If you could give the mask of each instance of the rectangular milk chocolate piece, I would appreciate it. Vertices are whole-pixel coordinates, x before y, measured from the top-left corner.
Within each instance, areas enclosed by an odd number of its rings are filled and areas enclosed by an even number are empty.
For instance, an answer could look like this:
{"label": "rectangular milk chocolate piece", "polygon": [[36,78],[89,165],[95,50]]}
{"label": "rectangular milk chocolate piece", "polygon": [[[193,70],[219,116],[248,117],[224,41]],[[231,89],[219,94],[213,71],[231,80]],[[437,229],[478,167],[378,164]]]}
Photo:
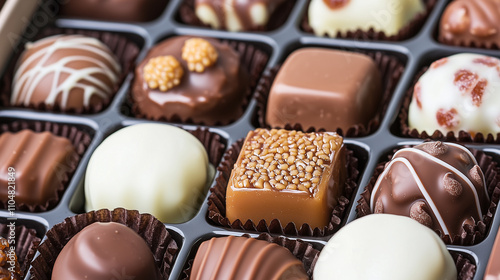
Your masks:
{"label": "rectangular milk chocolate piece", "polygon": [[306,223],[313,228],[327,226],[330,219],[332,209],[337,203],[337,199],[342,192],[346,175],[345,152],[342,137],[335,133],[305,133],[296,131],[257,129],[248,133],[237,161],[233,168],[227,188],[226,201],[226,216],[232,222],[238,219],[245,224],[250,219],[257,225],[263,218],[268,224],[274,219],[278,219],[283,227],[292,222],[299,228]]}
{"label": "rectangular milk chocolate piece", "polygon": [[497,235],[495,242],[493,246],[489,261],[486,270],[484,277],[484,280],[496,280],[500,279],[500,231]]}
{"label": "rectangular milk chocolate piece", "polygon": [[340,127],[344,132],[356,125],[366,125],[376,116],[382,96],[382,81],[380,73],[374,61],[367,55],[351,52],[319,48],[303,48],[292,53],[286,60],[280,69],[274,81],[269,94],[267,108],[266,121],[270,126],[283,128],[287,124],[300,123],[305,130],[311,127],[333,131]]}

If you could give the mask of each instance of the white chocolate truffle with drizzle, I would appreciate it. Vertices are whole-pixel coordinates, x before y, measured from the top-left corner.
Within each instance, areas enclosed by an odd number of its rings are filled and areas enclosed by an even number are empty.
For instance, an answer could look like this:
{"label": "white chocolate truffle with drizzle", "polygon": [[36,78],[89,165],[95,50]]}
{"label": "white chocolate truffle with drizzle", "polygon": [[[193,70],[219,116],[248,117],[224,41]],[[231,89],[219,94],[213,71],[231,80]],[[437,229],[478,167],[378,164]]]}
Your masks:
{"label": "white chocolate truffle with drizzle", "polygon": [[56,35],[39,40],[33,43],[26,44],[26,48],[17,65],[12,86],[11,105],[37,108],[43,106],[49,110],[57,108],[62,111],[73,111],[77,112],[86,111],[97,105],[108,102],[116,89],[119,79],[121,68],[116,58],[106,45],[97,39],[80,35]]}
{"label": "white chocolate truffle with drizzle", "polygon": [[308,9],[309,24],[316,35],[321,36],[327,35],[331,37],[336,37],[338,32],[344,36],[347,32],[359,30],[367,31],[372,28],[376,32],[383,32],[388,36],[396,35],[404,27],[408,24],[420,13],[424,12],[424,5],[422,0],[312,0]]}

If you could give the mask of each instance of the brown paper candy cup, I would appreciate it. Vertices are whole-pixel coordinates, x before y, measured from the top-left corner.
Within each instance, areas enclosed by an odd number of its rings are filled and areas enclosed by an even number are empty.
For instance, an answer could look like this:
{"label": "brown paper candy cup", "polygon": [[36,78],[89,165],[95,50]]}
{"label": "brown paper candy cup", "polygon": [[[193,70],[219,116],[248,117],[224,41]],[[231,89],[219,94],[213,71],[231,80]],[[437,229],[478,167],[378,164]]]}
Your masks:
{"label": "brown paper candy cup", "polygon": [[39,246],[38,250],[39,254],[32,263],[32,267],[30,271],[33,279],[44,280],[50,280],[52,272],[53,266],[59,254],[68,241],[84,228],[89,225],[96,222],[116,222],[125,225],[133,230],[141,236],[150,248],[156,264],[162,275],[162,279],[168,279],[175,258],[178,252],[178,245],[169,232],[162,223],[150,214],[141,214],[137,211],[118,208],[112,211],[105,209],[86,213],[67,218],[61,223],[56,225],[47,232],[45,241]]}
{"label": "brown paper candy cup", "polygon": [[[68,35],[78,34],[95,38],[107,45],[111,51],[117,58],[120,64],[122,71],[117,84],[114,88],[112,96],[107,100],[97,105],[79,110],[63,110],[58,106],[51,107],[43,103],[27,106],[29,108],[41,111],[58,112],[62,112],[78,114],[90,114],[99,112],[107,107],[121,86],[125,78],[134,68],[136,58],[140,50],[136,44],[125,37],[119,34],[107,32],[73,29],[65,29],[50,27],[42,30],[33,41],[36,41],[43,38],[59,34]],[[14,105],[10,104],[10,99],[13,79],[15,72],[16,64],[20,57],[24,48],[24,44],[20,44],[14,53],[15,58],[8,64],[5,75],[0,81],[0,105],[10,107],[26,107],[21,105]]]}
{"label": "brown paper candy cup", "polygon": [[223,160],[218,168],[219,174],[208,198],[208,219],[215,225],[238,230],[257,232],[262,232],[285,235],[294,236],[320,237],[332,234],[338,230],[343,222],[344,217],[350,202],[351,197],[357,188],[357,180],[359,173],[357,168],[358,164],[358,159],[354,156],[353,152],[347,149],[347,179],[344,186],[342,194],[332,212],[329,224],[323,228],[311,228],[308,224],[300,225],[299,229],[293,222],[283,226],[277,218],[271,221],[260,220],[262,221],[243,221],[237,220],[231,223],[226,216],[226,190],[229,178],[234,164],[237,160],[240,151],[243,145],[243,138],[231,146],[225,154]]}
{"label": "brown paper candy cup", "polygon": [[439,130],[431,131],[419,131],[416,129],[411,129],[408,124],[409,108],[412,98],[414,92],[414,88],[421,76],[427,71],[428,67],[425,67],[417,74],[410,88],[408,89],[404,98],[402,107],[398,116],[399,121],[400,133],[405,137],[438,140],[452,142],[466,142],[479,143],[500,144],[500,132],[496,135],[489,134],[485,135],[481,133],[477,133],[473,136],[468,132],[461,130],[457,136],[451,131],[447,132],[443,132]]}
{"label": "brown paper candy cup", "polygon": [[[445,244],[452,245],[469,246],[477,244],[484,240],[487,234],[500,199],[500,168],[497,162],[493,161],[492,157],[479,150],[470,149],[477,161],[479,166],[483,172],[485,177],[487,190],[491,200],[487,211],[483,216],[483,221],[477,221],[474,226],[464,225],[464,232],[459,236],[453,236],[445,235],[439,231],[435,231],[442,239]],[[378,164],[375,169],[374,173],[361,195],[361,196],[356,207],[357,218],[372,214],[369,203],[372,191],[379,176],[383,171],[385,164],[389,161],[385,161]]]}
{"label": "brown paper candy cup", "polygon": [[[377,130],[389,104],[389,102],[404,70],[404,66],[402,62],[394,56],[377,51],[373,52],[367,51],[356,51],[372,58],[381,74],[383,83],[383,92],[380,105],[375,117],[366,124],[359,124],[352,127],[345,131],[339,128],[335,131],[340,135],[347,137],[360,137],[368,135]],[[266,122],[266,116],[268,99],[272,85],[281,66],[277,66],[268,70],[260,81],[256,91],[257,108],[256,119],[256,124],[258,127],[271,128]],[[308,132],[313,131],[323,131],[323,128],[302,127],[300,123],[288,124],[283,128],[287,129],[304,131]]]}
{"label": "brown paper candy cup", "polygon": [[[257,85],[259,79],[266,66],[270,56],[264,51],[250,43],[227,40],[221,40],[221,42],[226,44],[233,48],[240,56],[240,64],[246,69],[249,74],[249,86],[244,93],[245,97],[241,106],[240,117],[241,117],[249,104],[253,91]],[[147,117],[146,114],[142,113],[136,104],[132,95],[129,91],[127,103],[124,108],[124,111],[131,111],[133,117],[153,120],[167,122],[202,125],[207,125],[203,122],[195,122],[190,118],[184,119],[177,115],[169,117],[162,116],[162,117],[156,119]],[[225,125],[235,121],[236,119],[226,119],[217,121],[214,126]],[[131,86],[131,91],[134,89]]]}
{"label": "brown paper candy cup", "polygon": [[[20,226],[15,226],[15,252],[22,272],[24,276],[26,275],[30,264],[34,256],[38,246],[41,240],[34,229],[28,228],[22,225],[18,225]],[[7,239],[9,235],[10,229],[8,226],[9,221],[7,219],[6,224],[0,222],[0,234],[2,237]]]}
{"label": "brown paper candy cup", "polygon": [[195,130],[188,130],[191,134],[197,138],[202,144],[207,152],[209,161],[214,167],[218,166],[223,156],[226,145],[222,142],[223,138],[218,134],[211,132],[206,128],[198,128]]}
{"label": "brown paper candy cup", "polygon": [[[283,25],[286,21],[295,4],[296,0],[285,0],[273,13],[269,18],[269,23],[265,26],[250,30],[248,31],[270,31],[278,28]],[[210,26],[203,24],[198,18],[195,13],[195,0],[184,0],[181,5],[179,10],[178,19],[180,21],[183,23],[194,26],[210,28]]]}
{"label": "brown paper candy cup", "polygon": [[[41,212],[49,210],[56,206],[68,185],[71,178],[76,169],[81,158],[90,144],[91,142],[91,136],[86,132],[81,129],[74,126],[49,122],[33,121],[16,121],[9,123],[0,124],[0,135],[5,132],[10,132],[14,133],[26,129],[36,132],[50,132],[54,135],[66,138],[70,141],[76,151],[65,163],[63,176],[57,188],[53,198],[48,200],[44,205],[30,205],[22,203],[16,204],[16,210],[34,212]],[[8,209],[7,200],[3,201],[0,201],[0,209]]]}
{"label": "brown paper candy cup", "polygon": [[477,268],[475,264],[465,256],[457,252],[451,251],[450,253],[455,263],[457,270],[457,279],[460,280],[472,280],[474,277]]}
{"label": "brown paper candy cup", "polygon": [[[283,237],[274,237],[266,233],[262,233],[255,239],[260,240],[264,240],[270,243],[274,243],[287,249],[298,259],[304,264],[305,270],[309,277],[312,277],[314,266],[319,256],[320,252],[316,249],[310,243],[300,240],[293,240]],[[194,260],[194,254],[187,262],[183,271],[183,274],[180,279],[185,280],[189,279],[191,273],[192,267]],[[251,238],[247,233],[243,237]]]}
{"label": "brown paper candy cup", "polygon": [[[341,34],[339,31],[334,38],[350,39],[365,40],[396,41],[402,41],[412,37],[416,35],[424,24],[438,0],[424,0],[425,4],[425,11],[417,16],[409,23],[404,27],[395,35],[388,36],[383,32],[378,32],[371,28],[368,30],[363,30],[359,29],[347,32],[346,34]],[[313,29],[310,27],[309,22],[308,13],[306,12],[302,20],[301,26],[303,31],[310,33],[314,33]],[[308,10],[309,5],[308,3],[306,10]],[[326,33],[324,37],[328,37]]]}

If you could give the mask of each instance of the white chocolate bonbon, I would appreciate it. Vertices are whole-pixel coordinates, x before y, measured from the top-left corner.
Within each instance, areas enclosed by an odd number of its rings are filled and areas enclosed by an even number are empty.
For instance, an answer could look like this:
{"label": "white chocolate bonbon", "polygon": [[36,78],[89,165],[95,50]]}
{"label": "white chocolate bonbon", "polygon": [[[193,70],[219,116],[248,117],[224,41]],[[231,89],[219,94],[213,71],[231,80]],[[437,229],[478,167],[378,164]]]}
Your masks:
{"label": "white chocolate bonbon", "polygon": [[315,280],[328,280],[332,279],[355,280],[363,279],[406,280],[453,280],[457,279],[456,267],[452,258],[439,236],[430,229],[407,217],[385,214],[372,214],[356,220],[346,225],[331,238],[321,252],[314,269],[313,276]]}
{"label": "white chocolate bonbon", "polygon": [[457,135],[462,130],[469,133],[473,136],[477,133],[481,133],[485,136],[490,133],[496,136],[500,131],[500,60],[496,58],[477,54],[463,53],[441,59],[433,63],[421,77],[415,86],[412,101],[409,107],[408,123],[411,129],[417,129],[420,133],[424,131],[431,135],[437,130],[445,133],[452,131]]}
{"label": "white chocolate bonbon", "polygon": [[362,30],[367,32],[371,27],[377,32],[383,32],[388,36],[395,35],[413,19],[420,13],[424,12],[424,6],[422,0],[346,0],[342,1],[312,0],[310,4],[308,13],[309,17],[309,23],[315,34],[319,36],[327,35],[331,37],[336,37],[338,32],[344,34],[350,31]]}
{"label": "white chocolate bonbon", "polygon": [[208,181],[211,177],[212,170],[208,162],[207,152],[199,140],[185,130],[173,126],[162,124],[139,124],[124,128],[107,137],[101,145],[96,149],[91,158],[86,172],[85,183],[86,211],[104,208],[113,209],[119,207],[152,214],[164,223],[178,223],[188,221],[198,210],[198,200],[205,190]]}

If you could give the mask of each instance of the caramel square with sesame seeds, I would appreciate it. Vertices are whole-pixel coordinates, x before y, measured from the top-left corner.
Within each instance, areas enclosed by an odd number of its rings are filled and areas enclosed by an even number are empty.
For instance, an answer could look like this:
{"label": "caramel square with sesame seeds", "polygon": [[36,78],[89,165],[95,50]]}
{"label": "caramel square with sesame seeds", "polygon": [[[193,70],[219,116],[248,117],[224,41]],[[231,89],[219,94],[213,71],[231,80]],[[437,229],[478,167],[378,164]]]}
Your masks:
{"label": "caramel square with sesame seeds", "polygon": [[257,129],[248,133],[238,158],[231,173],[226,192],[226,216],[232,222],[238,219],[245,224],[250,219],[257,225],[262,219],[269,223],[274,219],[278,219],[283,227],[292,221],[298,229],[304,224],[309,224],[312,228],[328,226],[332,210],[342,192],[346,176],[346,155],[342,137],[335,133],[329,132],[305,133],[296,131]]}

